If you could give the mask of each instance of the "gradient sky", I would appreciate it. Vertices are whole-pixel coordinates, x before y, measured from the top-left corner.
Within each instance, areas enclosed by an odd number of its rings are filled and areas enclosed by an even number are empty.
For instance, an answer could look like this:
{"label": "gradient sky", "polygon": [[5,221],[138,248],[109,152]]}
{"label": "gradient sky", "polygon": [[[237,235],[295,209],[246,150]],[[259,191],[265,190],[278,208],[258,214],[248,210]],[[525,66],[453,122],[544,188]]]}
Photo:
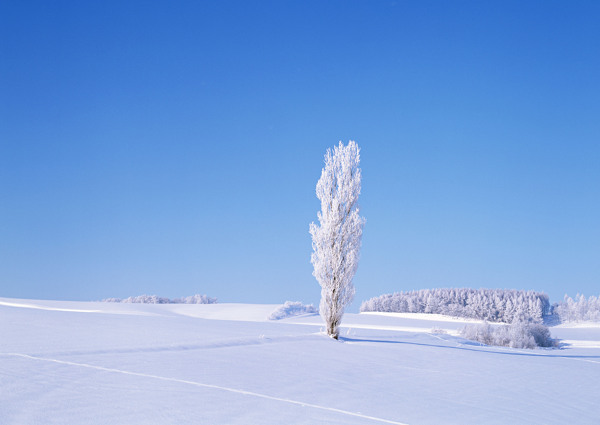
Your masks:
{"label": "gradient sky", "polygon": [[2,1],[0,9],[0,297],[88,300],[146,294],[174,297],[202,293],[226,302],[277,303],[292,299],[318,304],[320,289],[312,274],[309,226],[320,206],[314,192],[326,149],[351,138],[359,143],[363,173],[362,212],[366,219],[361,260],[356,278],[355,311],[362,300],[388,292],[437,287],[514,288],[546,291],[555,302],[566,293],[600,294],[600,2],[378,1],[52,2]]}

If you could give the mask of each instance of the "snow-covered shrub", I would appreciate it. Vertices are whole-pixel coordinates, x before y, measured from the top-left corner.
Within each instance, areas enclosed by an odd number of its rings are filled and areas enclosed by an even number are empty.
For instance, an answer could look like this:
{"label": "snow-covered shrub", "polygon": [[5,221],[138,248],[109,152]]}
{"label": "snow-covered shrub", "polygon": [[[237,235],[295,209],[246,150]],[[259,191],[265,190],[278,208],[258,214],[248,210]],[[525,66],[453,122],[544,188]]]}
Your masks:
{"label": "snow-covered shrub", "polygon": [[579,294],[573,299],[565,294],[564,301],[553,304],[553,314],[557,316],[560,322],[568,322],[591,321],[600,322],[600,297],[592,296],[586,299],[585,296]]}
{"label": "snow-covered shrub", "polygon": [[466,325],[460,332],[460,334],[463,338],[479,342],[483,344],[490,345],[505,345],[503,344],[494,344],[495,340],[492,334],[493,332],[491,325],[487,322],[483,324],[474,324]]}
{"label": "snow-covered shrub", "polygon": [[538,347],[551,347],[556,346],[556,343],[551,337],[549,329],[543,325],[538,323],[517,321],[509,325],[497,325],[493,326],[488,323],[473,325],[474,324],[467,325],[461,330],[460,334],[463,338],[479,342],[487,345],[504,346],[514,348],[527,348],[532,349]]}
{"label": "snow-covered shrub", "polygon": [[364,312],[374,311],[389,312],[427,313],[479,319],[494,322],[512,323],[517,320],[532,320],[536,322],[542,322],[544,316],[550,314],[550,307],[548,295],[540,292],[515,290],[495,289],[488,289],[453,288],[449,289],[427,289],[383,295],[363,302],[359,311]]}
{"label": "snow-covered shrub", "polygon": [[101,301],[105,302],[134,303],[155,304],[212,304],[217,303],[217,299],[209,297],[205,295],[197,295],[193,295],[193,296],[171,299],[164,297],[159,297],[155,295],[145,295],[129,297],[125,299],[115,298],[108,298]]}
{"label": "snow-covered shrub", "polygon": [[538,323],[530,323],[528,326],[529,331],[534,338],[536,345],[540,347],[549,347],[556,346],[556,341],[551,338],[551,334],[549,328],[542,324]]}
{"label": "snow-covered shrub", "polygon": [[278,320],[286,318],[300,315],[305,314],[313,314],[317,313],[316,309],[312,304],[308,305],[305,305],[300,302],[295,302],[287,301],[271,313],[268,318],[270,320]]}

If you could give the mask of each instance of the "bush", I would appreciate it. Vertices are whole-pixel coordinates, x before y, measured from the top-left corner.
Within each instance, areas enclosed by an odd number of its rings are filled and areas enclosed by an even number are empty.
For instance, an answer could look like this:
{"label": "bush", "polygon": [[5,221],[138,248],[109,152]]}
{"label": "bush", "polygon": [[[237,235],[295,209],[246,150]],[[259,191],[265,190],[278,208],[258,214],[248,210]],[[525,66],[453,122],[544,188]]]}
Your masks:
{"label": "bush", "polygon": [[517,321],[509,325],[499,325],[493,326],[487,323],[476,325],[467,325],[461,330],[460,335],[464,338],[482,343],[486,345],[504,346],[514,348],[525,348],[532,349],[538,347],[556,347],[556,341],[552,339],[549,329],[543,325],[538,323]]}
{"label": "bush", "polygon": [[296,302],[286,301],[284,304],[272,312],[268,318],[270,320],[278,320],[286,318],[300,315],[305,314],[316,314],[317,312],[313,305],[304,305],[300,302]]}
{"label": "bush", "polygon": [[541,324],[537,323],[530,323],[529,326],[529,331],[534,338],[536,345],[540,347],[552,347],[557,346],[557,342],[551,338],[551,334],[549,328]]}

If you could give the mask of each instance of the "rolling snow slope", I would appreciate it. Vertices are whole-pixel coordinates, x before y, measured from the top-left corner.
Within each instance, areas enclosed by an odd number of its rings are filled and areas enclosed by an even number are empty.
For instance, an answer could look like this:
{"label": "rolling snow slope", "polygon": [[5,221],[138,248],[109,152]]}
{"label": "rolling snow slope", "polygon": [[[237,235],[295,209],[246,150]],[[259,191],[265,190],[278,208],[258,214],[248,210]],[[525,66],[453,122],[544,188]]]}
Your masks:
{"label": "rolling snow slope", "polygon": [[[152,305],[0,299],[0,424],[301,424],[500,424],[563,423],[596,424],[600,422],[597,400],[600,389],[600,327],[557,327],[550,330],[572,344],[561,350],[520,350],[481,346],[453,335],[464,323],[446,318],[398,317],[391,315],[346,314],[340,342],[320,335],[320,317],[312,315],[269,322],[266,318],[277,305],[218,304],[214,305]],[[447,334],[431,334],[431,328],[445,329]]]}

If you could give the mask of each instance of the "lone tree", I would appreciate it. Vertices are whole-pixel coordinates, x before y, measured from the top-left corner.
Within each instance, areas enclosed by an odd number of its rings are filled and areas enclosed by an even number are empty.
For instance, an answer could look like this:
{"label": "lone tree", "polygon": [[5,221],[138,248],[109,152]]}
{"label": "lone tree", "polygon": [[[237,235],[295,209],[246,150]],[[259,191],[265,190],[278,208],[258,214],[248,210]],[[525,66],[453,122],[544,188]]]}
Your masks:
{"label": "lone tree", "polygon": [[352,281],[358,265],[362,234],[365,219],[359,215],[358,197],[361,190],[361,171],[358,167],[360,159],[358,146],[354,141],[350,141],[346,147],[342,142],[332,150],[328,148],[325,158],[325,166],[316,187],[316,194],[321,203],[321,210],[318,214],[319,225],[310,223],[313,252],[310,259],[314,267],[313,274],[321,287],[320,313],[326,324],[327,334],[333,338],[338,339],[338,330],[345,308],[353,299],[355,291]]}

